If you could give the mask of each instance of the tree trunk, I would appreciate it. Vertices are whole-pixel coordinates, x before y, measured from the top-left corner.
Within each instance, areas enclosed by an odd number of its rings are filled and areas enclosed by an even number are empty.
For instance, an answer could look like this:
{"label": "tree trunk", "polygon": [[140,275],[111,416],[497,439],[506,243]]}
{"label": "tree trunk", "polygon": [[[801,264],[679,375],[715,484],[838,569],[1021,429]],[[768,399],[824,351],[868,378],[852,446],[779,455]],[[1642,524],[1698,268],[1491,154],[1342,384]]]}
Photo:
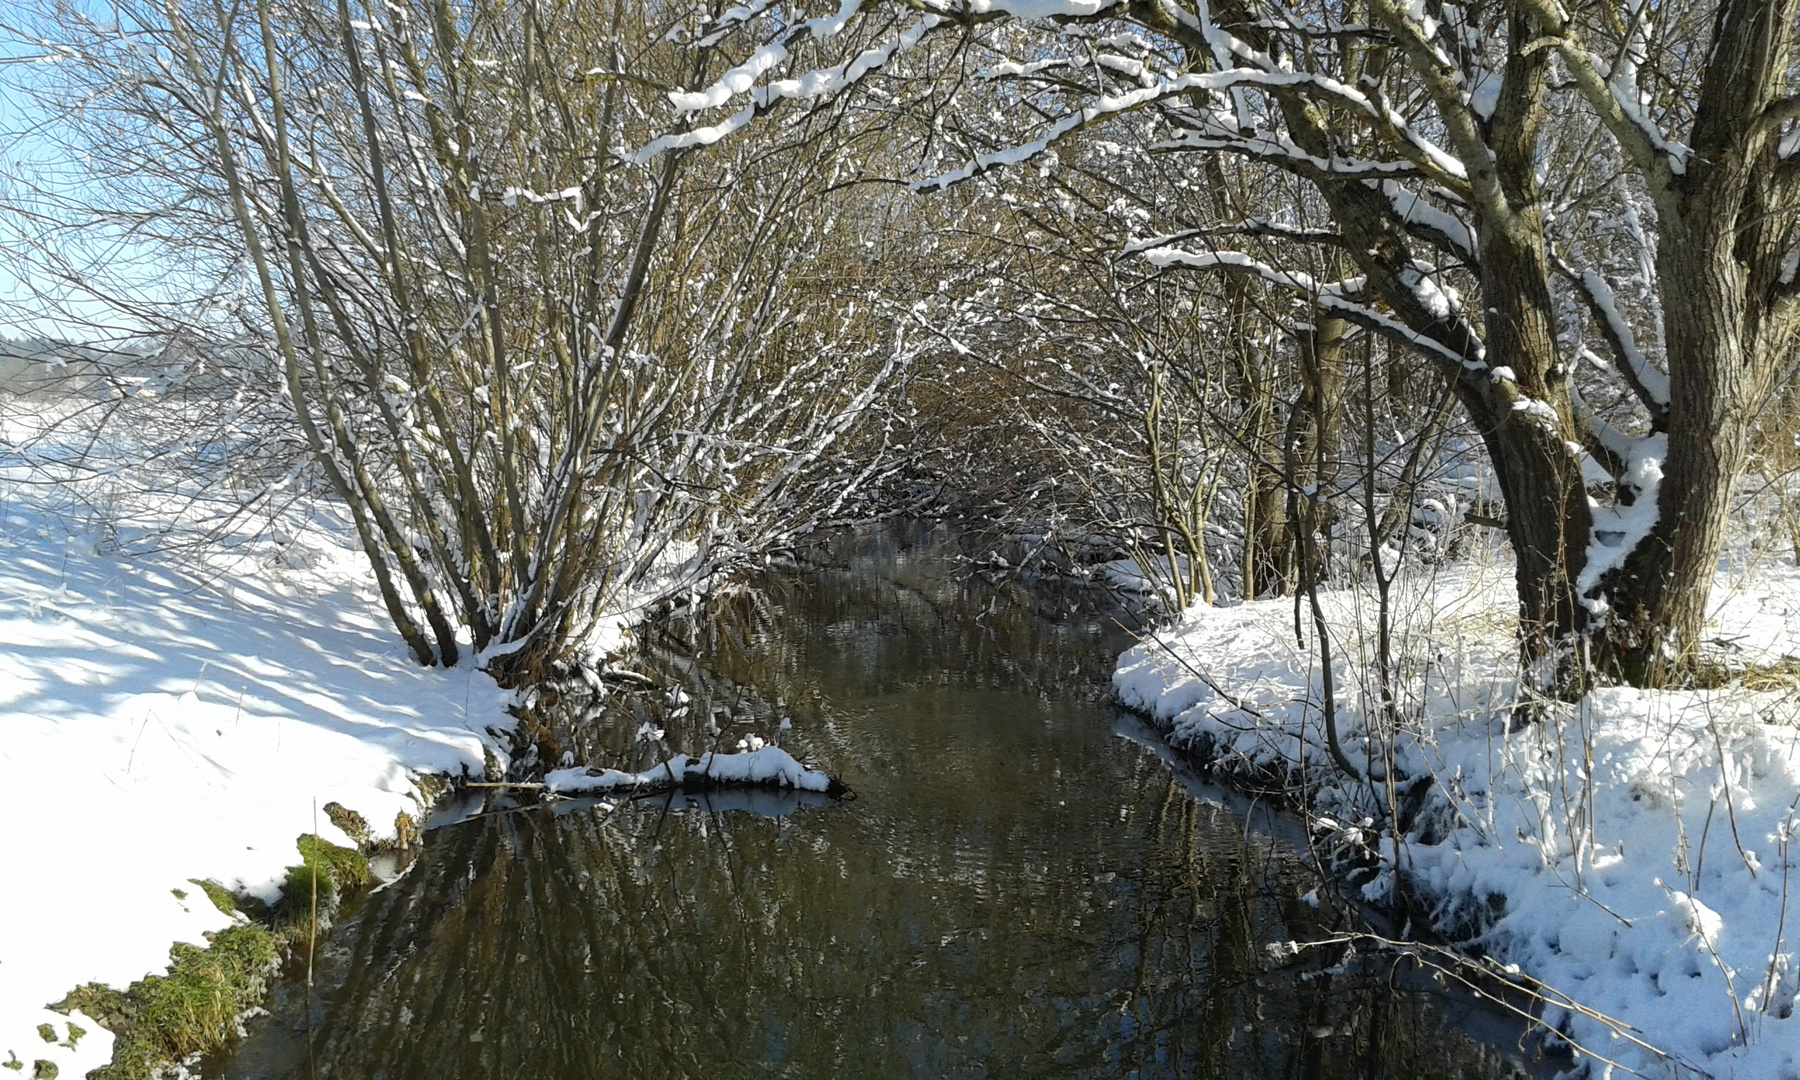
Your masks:
{"label": "tree trunk", "polygon": [[1764,117],[1784,85],[1796,1],[1727,0],[1719,9],[1712,52],[1702,86],[1686,170],[1672,175],[1658,206],[1661,230],[1656,259],[1670,380],[1666,454],[1647,496],[1655,499],[1656,523],[1619,566],[1605,574],[1595,591],[1606,606],[1607,629],[1596,659],[1604,675],[1650,686],[1689,677],[1695,662],[1708,599],[1725,538],[1727,517],[1777,365],[1793,347],[1791,289],[1779,280],[1796,218],[1788,165],[1776,156],[1773,137],[1779,130]]}
{"label": "tree trunk", "polygon": [[1241,558],[1241,592],[1244,599],[1281,595],[1289,586],[1292,567],[1284,495],[1285,484],[1280,464],[1281,427],[1275,414],[1275,374],[1266,357],[1246,344],[1241,349],[1246,411],[1243,436],[1248,451],[1248,474],[1244,500],[1244,546]]}
{"label": "tree trunk", "polygon": [[[1334,464],[1339,438],[1346,322],[1315,310],[1312,329],[1301,336],[1299,354],[1302,389],[1289,415],[1284,441],[1284,460],[1290,504],[1290,550],[1301,557],[1301,546],[1330,531],[1330,490],[1336,482]],[[1317,582],[1329,575],[1329,538],[1325,543],[1309,549],[1317,554],[1306,575]]]}

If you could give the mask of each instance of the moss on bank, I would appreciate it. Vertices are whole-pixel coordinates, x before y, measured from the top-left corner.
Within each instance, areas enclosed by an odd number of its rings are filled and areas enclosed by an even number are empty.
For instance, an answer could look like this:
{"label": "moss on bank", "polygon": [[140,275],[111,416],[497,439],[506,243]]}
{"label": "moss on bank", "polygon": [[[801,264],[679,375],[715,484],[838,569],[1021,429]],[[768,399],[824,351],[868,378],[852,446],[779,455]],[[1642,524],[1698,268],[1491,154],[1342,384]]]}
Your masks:
{"label": "moss on bank", "polygon": [[370,882],[371,874],[366,857],[357,850],[338,846],[311,834],[303,834],[296,839],[296,846],[302,857],[302,862],[287,869],[276,914],[276,927],[303,936],[314,920],[328,924],[342,896]]}
{"label": "moss on bank", "polygon": [[113,1063],[91,1075],[102,1080],[148,1080],[161,1065],[222,1049],[237,1032],[240,1018],[260,1001],[269,977],[278,966],[280,951],[276,935],[264,926],[246,921],[216,933],[207,949],[180,942],[171,948],[172,966],[166,975],[151,975],[122,991],[92,983],[74,990],[57,1008],[81,1010],[106,1025],[116,1035]]}

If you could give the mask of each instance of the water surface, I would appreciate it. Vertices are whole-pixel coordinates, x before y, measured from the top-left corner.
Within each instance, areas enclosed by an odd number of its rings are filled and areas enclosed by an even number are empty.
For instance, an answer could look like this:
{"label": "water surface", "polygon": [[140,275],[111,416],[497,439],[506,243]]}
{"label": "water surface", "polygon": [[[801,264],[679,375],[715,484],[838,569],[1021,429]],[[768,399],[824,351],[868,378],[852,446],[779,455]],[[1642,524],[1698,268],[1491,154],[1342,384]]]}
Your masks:
{"label": "water surface", "polygon": [[[570,715],[555,744],[597,764],[641,764],[668,749],[696,751],[759,733],[843,778],[857,797],[842,804],[759,795],[711,802],[683,797],[509,808],[505,802],[460,808],[465,820],[428,831],[417,865],[335,930],[319,954],[312,991],[290,982],[224,1073],[234,1077],[845,1077],[1492,1077],[1513,1075],[1499,1052],[1456,1033],[1425,995],[1396,991],[1362,965],[1326,972],[1336,956],[1296,959],[1271,945],[1330,934],[1333,918],[1301,899],[1318,883],[1299,857],[1233,810],[1195,795],[1191,782],[1121,731],[1146,736],[1108,702],[1110,662],[1129,641],[1108,598],[979,573],[965,558],[981,550],[924,526],[842,540],[808,571],[774,573],[697,619],[673,621],[649,647],[657,667],[686,680],[689,699],[677,714],[662,692],[614,693],[607,707]],[[641,721],[664,730],[664,747],[636,739]]]}

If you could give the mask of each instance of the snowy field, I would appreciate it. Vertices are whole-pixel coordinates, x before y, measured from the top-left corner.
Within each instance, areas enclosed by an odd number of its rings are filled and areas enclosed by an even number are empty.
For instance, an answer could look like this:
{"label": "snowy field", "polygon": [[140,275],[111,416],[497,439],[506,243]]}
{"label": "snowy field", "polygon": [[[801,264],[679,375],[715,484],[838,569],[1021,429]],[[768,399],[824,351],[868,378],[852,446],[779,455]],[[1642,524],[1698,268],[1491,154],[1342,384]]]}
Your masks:
{"label": "snowy field", "polygon": [[[294,840],[310,832],[350,845],[321,809],[334,800],[366,817],[377,834],[392,835],[397,813],[420,813],[412,777],[422,772],[482,772],[488,729],[509,726],[503,692],[474,669],[424,670],[412,663],[378,605],[364,561],[331,525],[290,513],[275,534],[258,530],[205,557],[172,553],[123,559],[110,551],[121,539],[108,519],[86,519],[79,505],[46,506],[48,489],[21,481],[16,469],[0,481],[0,781],[13,815],[0,840],[0,1059],[52,1062],[62,1077],[78,1077],[110,1060],[112,1037],[86,1016],[64,1017],[43,1007],[90,979],[120,987],[167,966],[171,942],[195,942],[230,923],[188,879],[209,878],[271,898],[284,868],[300,861]],[[70,1019],[88,1034],[67,1046]],[[58,1041],[43,1040],[38,1025],[49,1024]]]}
{"label": "snowy field", "polygon": [[[1386,898],[1399,871],[1443,931],[1464,940],[1473,932],[1487,952],[1593,1011],[1551,1007],[1544,1018],[1591,1054],[1592,1075],[1703,1076],[1764,1080],[1800,1076],[1800,1020],[1792,1017],[1800,971],[1800,918],[1789,918],[1789,894],[1800,894],[1791,845],[1800,812],[1800,685],[1674,692],[1604,689],[1524,730],[1505,731],[1514,695],[1511,566],[1498,556],[1485,565],[1419,573],[1397,591],[1395,714],[1380,709],[1372,655],[1376,614],[1373,593],[1349,589],[1324,595],[1333,626],[1338,720],[1348,757],[1366,776],[1431,777],[1432,785],[1399,841],[1379,834],[1387,785],[1331,779],[1319,709],[1321,679],[1314,653],[1296,645],[1292,599],[1190,610],[1177,626],[1123,655],[1114,680],[1124,702],[1154,714],[1177,743],[1214,756],[1225,773],[1268,779],[1305,760],[1323,843],[1360,851],[1380,868],[1360,887],[1371,901]],[[1760,555],[1721,572],[1714,594],[1713,644],[1736,664],[1800,657],[1800,573],[1786,556]]]}

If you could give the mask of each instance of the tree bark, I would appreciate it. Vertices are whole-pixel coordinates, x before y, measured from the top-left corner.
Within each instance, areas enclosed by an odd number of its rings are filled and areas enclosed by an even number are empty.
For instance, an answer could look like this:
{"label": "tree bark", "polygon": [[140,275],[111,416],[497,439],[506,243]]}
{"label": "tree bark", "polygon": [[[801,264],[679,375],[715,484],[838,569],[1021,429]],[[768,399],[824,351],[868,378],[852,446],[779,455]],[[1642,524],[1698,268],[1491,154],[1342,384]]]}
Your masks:
{"label": "tree bark", "polygon": [[1325,579],[1328,569],[1329,542],[1317,546],[1317,538],[1329,533],[1331,512],[1330,491],[1336,480],[1334,464],[1339,443],[1346,321],[1314,311],[1312,329],[1301,335],[1299,346],[1301,391],[1291,410],[1284,439],[1284,461],[1288,488],[1290,548],[1298,561],[1310,551],[1316,553],[1305,575],[1316,581]]}
{"label": "tree bark", "polygon": [[1702,636],[1707,601],[1725,538],[1727,517],[1775,371],[1794,345],[1791,290],[1782,284],[1780,265],[1792,238],[1796,215],[1789,167],[1775,153],[1777,127],[1763,118],[1785,86],[1796,0],[1726,0],[1717,13],[1712,51],[1704,76],[1685,170],[1673,175],[1659,205],[1661,231],[1656,256],[1670,381],[1667,451],[1653,496],[1657,500],[1655,525],[1620,566],[1601,579],[1592,601],[1605,605],[1608,625],[1595,659],[1604,674],[1639,684],[1656,684],[1688,677]]}
{"label": "tree bark", "polygon": [[1275,373],[1264,352],[1245,342],[1240,347],[1240,369],[1245,405],[1243,437],[1248,453],[1247,481],[1244,496],[1244,544],[1241,558],[1242,594],[1245,599],[1283,595],[1291,584],[1293,566],[1284,495],[1286,486],[1281,465],[1282,428],[1275,413]]}

